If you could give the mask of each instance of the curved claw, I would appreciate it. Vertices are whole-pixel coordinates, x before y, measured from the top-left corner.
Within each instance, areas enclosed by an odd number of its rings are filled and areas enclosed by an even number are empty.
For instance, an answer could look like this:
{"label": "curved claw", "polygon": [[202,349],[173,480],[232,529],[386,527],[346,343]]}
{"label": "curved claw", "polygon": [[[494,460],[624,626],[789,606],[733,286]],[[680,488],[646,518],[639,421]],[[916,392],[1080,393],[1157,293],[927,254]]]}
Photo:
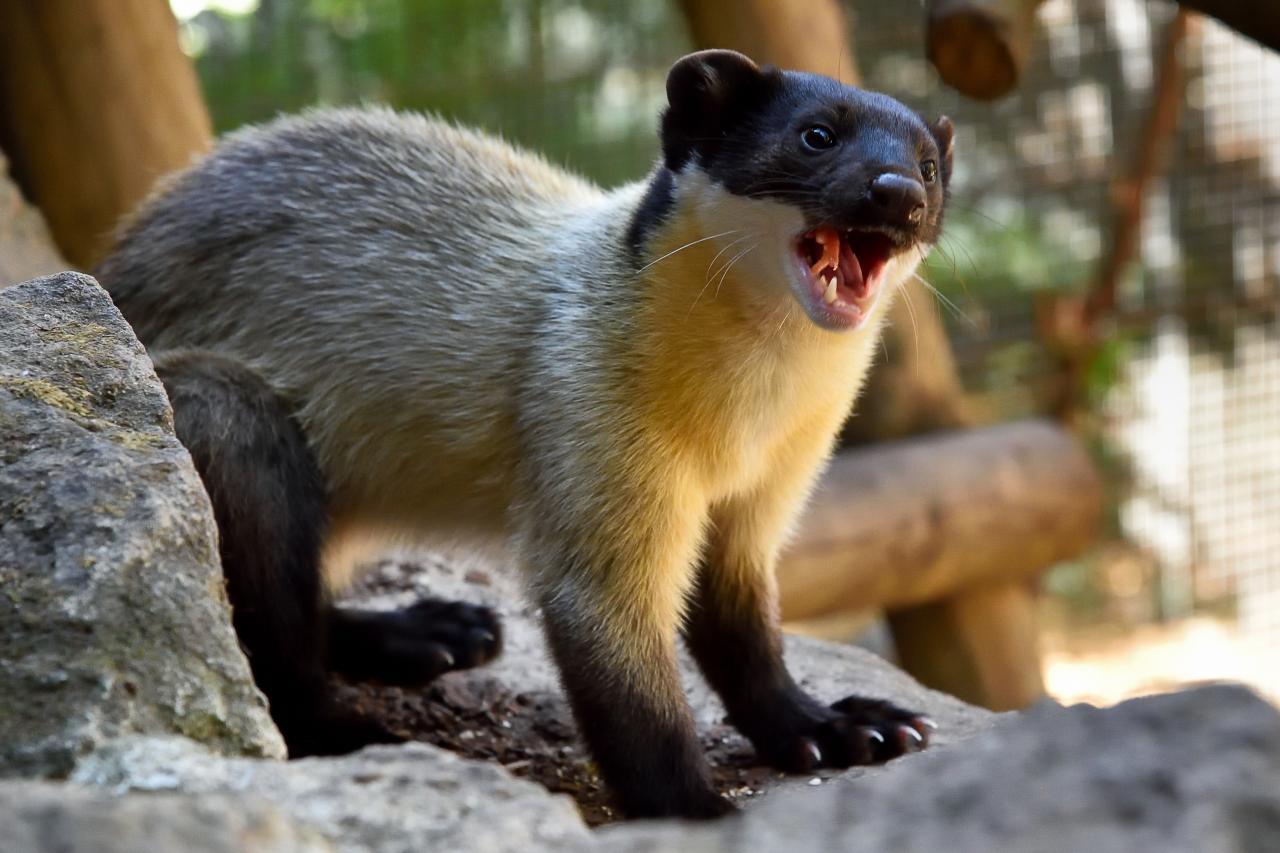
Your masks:
{"label": "curved claw", "polygon": [[904,753],[918,751],[924,748],[926,742],[924,736],[913,727],[909,725],[899,725],[896,729],[897,738]]}
{"label": "curved claw", "polygon": [[822,764],[823,758],[821,750],[818,744],[813,738],[801,738],[799,745],[799,762],[801,769],[805,772],[819,768]]}
{"label": "curved claw", "polygon": [[494,658],[498,648],[498,640],[493,632],[484,628],[472,628],[466,636],[473,651],[474,664],[478,665]]}

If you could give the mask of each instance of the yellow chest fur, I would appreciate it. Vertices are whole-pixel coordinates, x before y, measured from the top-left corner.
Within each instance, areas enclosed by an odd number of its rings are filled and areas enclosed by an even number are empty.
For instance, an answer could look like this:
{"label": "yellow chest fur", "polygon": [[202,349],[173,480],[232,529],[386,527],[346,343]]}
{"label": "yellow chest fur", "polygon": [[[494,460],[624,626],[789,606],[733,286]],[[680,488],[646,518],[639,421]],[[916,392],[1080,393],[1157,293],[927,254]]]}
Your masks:
{"label": "yellow chest fur", "polygon": [[714,501],[750,490],[791,451],[793,441],[828,440],[847,414],[871,358],[876,337],[875,323],[852,333],[833,333],[814,326],[779,282],[771,293],[750,280],[752,266],[721,277],[719,247],[710,241],[681,251],[654,267],[643,284],[649,297],[638,323],[638,367],[633,390],[644,432],[662,453],[693,473],[705,497]]}

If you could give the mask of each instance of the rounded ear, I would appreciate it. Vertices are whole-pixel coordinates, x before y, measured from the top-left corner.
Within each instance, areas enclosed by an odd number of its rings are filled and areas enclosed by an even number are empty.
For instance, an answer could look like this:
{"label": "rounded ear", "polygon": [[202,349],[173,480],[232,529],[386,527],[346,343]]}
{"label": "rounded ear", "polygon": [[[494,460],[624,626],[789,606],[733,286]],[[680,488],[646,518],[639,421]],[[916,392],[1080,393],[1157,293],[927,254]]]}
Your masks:
{"label": "rounded ear", "polygon": [[954,130],[954,124],[948,116],[941,116],[930,126],[930,130],[936,141],[942,158],[949,164],[952,157]]}
{"label": "rounded ear", "polygon": [[734,89],[747,85],[761,75],[761,70],[755,62],[740,52],[723,49],[710,49],[686,55],[676,62],[669,71],[666,84],[668,101],[672,108],[680,111],[719,106],[730,98]]}
{"label": "rounded ear", "polygon": [[733,50],[713,49],[689,54],[676,62],[668,73],[666,88],[669,107],[663,115],[661,129],[664,155],[670,168],[679,170],[695,151],[721,138],[727,129],[764,102],[781,77],[781,72],[771,66],[759,66],[747,56]]}

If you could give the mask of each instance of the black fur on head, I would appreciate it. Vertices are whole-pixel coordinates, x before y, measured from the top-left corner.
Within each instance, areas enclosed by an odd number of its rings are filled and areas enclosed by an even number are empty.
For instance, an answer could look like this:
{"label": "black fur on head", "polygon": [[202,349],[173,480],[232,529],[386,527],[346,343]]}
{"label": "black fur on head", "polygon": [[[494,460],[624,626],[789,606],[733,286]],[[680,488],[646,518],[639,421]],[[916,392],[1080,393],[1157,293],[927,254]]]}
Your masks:
{"label": "black fur on head", "polygon": [[739,126],[764,103],[773,98],[782,83],[782,73],[772,66],[760,67],[743,54],[728,50],[707,50],[685,56],[674,64],[668,74],[666,89],[669,106],[661,117],[661,136],[664,158],[668,167],[677,172],[695,155],[707,156],[729,141],[726,132]]}
{"label": "black fur on head", "polygon": [[[678,173],[692,162],[732,194],[783,201],[802,210],[810,227],[869,228],[888,232],[898,244],[937,241],[951,172],[953,125],[945,116],[932,125],[894,98],[845,85],[827,77],[760,66],[742,54],[726,50],[708,50],[685,56],[672,67],[667,80],[668,107],[660,122],[665,167]],[[898,195],[886,203],[886,188]]]}

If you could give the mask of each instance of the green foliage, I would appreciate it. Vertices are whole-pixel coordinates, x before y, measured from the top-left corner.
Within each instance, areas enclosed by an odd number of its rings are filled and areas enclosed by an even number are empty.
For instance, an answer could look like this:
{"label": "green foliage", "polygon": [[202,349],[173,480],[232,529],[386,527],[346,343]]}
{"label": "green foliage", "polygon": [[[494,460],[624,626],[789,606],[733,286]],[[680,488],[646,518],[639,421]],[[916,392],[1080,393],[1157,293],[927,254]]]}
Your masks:
{"label": "green foliage", "polygon": [[662,103],[666,67],[689,47],[681,23],[662,0],[621,3],[589,0],[262,0],[255,13],[238,16],[210,9],[184,25],[185,40],[195,55],[198,71],[219,132],[317,104],[376,102],[434,113],[502,135],[606,184],[640,176],[656,156],[655,116]]}

